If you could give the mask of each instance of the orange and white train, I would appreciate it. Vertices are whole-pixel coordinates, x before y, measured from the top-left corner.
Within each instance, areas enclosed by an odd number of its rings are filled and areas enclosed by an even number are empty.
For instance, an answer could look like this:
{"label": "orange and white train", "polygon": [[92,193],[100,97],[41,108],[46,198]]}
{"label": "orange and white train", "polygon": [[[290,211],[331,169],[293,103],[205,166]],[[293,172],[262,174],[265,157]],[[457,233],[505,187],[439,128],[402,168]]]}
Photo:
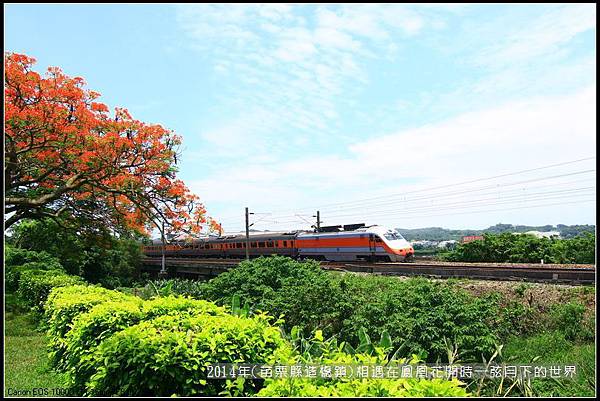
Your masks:
{"label": "orange and white train", "polygon": [[[336,230],[325,232],[308,232],[304,231],[255,233],[249,234],[249,257],[276,255],[287,256],[298,259],[311,259],[331,261],[390,261],[394,262],[411,260],[414,254],[413,246],[397,232],[377,225],[370,226],[358,225],[350,226],[335,226]],[[246,234],[234,234],[189,241],[166,244],[165,255],[169,257],[181,257],[244,258],[246,254]],[[155,240],[152,245],[144,246],[144,254],[151,257],[162,256],[162,246],[159,241]]]}

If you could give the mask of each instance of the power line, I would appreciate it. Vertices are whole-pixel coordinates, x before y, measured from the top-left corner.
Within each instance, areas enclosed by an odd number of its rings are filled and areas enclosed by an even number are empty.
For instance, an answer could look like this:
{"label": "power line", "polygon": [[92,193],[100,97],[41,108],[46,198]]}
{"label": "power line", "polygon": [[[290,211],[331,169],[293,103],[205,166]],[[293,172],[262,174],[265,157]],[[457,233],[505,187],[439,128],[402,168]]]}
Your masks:
{"label": "power line", "polygon": [[[398,200],[383,201],[375,203],[367,203],[356,206],[350,206],[333,209],[326,209],[326,212],[330,210],[334,212],[342,210],[388,205],[398,203],[405,203],[431,199],[438,199],[442,197],[449,197],[453,195],[463,195],[466,193],[478,192],[488,190],[497,191],[499,188],[527,183],[547,180],[574,175],[583,174],[596,171],[594,170],[584,170],[576,172],[534,179],[515,182],[482,187],[456,191],[437,193],[425,196]],[[548,186],[561,185],[562,183],[553,184],[545,185]],[[580,182],[582,180],[570,182]],[[508,193],[512,191],[504,191]]]}
{"label": "power line", "polygon": [[[302,208],[297,210],[305,210],[326,209],[326,206],[331,206],[349,204],[392,197],[403,196],[407,194],[431,191],[431,190],[452,187],[490,180],[505,177],[551,168],[595,159],[595,156],[550,165],[508,173],[487,177],[451,184],[447,184],[439,186],[417,190],[368,198],[351,201],[331,203],[325,204]],[[289,209],[275,210],[274,213],[281,212],[292,211]]]}
{"label": "power line", "polygon": [[[385,213],[409,213],[425,209],[435,208],[435,209],[458,205],[466,205],[483,202],[490,200],[492,201],[498,199],[493,197],[491,198],[483,198],[468,200],[460,202],[442,203],[434,205],[430,205],[419,207],[415,207],[411,209],[404,209],[400,210],[396,209],[379,210],[375,210],[371,212],[362,213],[338,214],[334,214],[328,215],[328,218],[342,217],[363,216]],[[550,191],[527,194],[519,194],[505,197],[502,203],[511,202],[518,202],[530,200],[534,200],[541,197],[543,198],[548,195],[561,193],[565,196],[575,192],[596,189],[593,187],[583,187],[556,191]],[[513,198],[515,200],[507,200]]]}

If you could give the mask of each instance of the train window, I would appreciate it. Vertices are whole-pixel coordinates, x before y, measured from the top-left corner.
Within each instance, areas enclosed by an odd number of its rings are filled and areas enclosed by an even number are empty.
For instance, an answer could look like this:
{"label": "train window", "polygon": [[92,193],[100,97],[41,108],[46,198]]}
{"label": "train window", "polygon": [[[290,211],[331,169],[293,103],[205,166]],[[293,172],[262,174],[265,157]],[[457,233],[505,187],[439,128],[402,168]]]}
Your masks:
{"label": "train window", "polygon": [[283,247],[287,247],[287,241],[284,240],[283,243]]}
{"label": "train window", "polygon": [[257,248],[257,242],[252,242],[251,245],[252,248]]}
{"label": "train window", "polygon": [[265,246],[265,242],[258,242],[258,247],[260,248],[264,248]]}
{"label": "train window", "polygon": [[377,243],[381,243],[382,241],[382,239],[381,238],[377,236],[376,238],[375,236],[375,242]]}
{"label": "train window", "polygon": [[267,243],[267,247],[274,247],[274,245],[273,241],[268,241]]}
{"label": "train window", "polygon": [[383,235],[389,240],[400,240],[404,239],[399,233],[389,230],[388,231],[388,232]]}

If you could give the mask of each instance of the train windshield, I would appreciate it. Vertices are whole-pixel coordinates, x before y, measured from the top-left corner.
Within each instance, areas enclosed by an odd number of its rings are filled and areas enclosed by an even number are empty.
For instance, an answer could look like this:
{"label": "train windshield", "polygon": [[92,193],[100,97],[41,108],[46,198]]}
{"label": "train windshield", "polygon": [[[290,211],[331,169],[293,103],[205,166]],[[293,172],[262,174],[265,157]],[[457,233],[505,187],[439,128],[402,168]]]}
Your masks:
{"label": "train windshield", "polygon": [[404,239],[401,234],[398,233],[390,230],[384,234],[384,237],[388,240],[392,241],[397,240],[402,240]]}

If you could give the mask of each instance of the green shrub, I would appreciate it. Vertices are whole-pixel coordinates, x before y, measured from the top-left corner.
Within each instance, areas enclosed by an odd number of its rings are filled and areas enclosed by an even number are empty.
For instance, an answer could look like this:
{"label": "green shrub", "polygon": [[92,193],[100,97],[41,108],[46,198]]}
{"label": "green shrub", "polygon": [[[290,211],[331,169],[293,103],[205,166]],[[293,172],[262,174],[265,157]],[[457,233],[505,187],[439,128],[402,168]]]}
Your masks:
{"label": "green shrub", "polygon": [[520,302],[516,301],[510,301],[507,305],[500,310],[502,317],[500,321],[502,323],[498,327],[503,338],[506,338],[512,335],[526,334],[535,332],[544,324],[539,313],[535,313],[535,310],[531,307],[524,305]]}
{"label": "green shrub", "polygon": [[90,283],[99,283],[106,287],[129,286],[137,275],[142,255],[139,243],[132,232],[121,231],[118,237],[106,230],[89,230],[89,224],[85,220],[69,219],[60,223],[52,218],[23,220],[13,227],[15,243],[24,248],[36,251],[44,251],[58,258],[67,273],[81,276]]}
{"label": "green shrub", "polygon": [[551,319],[551,328],[561,331],[568,340],[594,340],[594,325],[584,321],[585,306],[575,302],[571,302],[566,304],[554,304],[550,313]]}
{"label": "green shrub", "polygon": [[56,288],[52,290],[44,306],[45,310],[45,319],[47,327],[47,332],[50,339],[49,344],[50,356],[52,365],[59,368],[63,368],[62,361],[62,356],[66,349],[66,343],[64,338],[71,327],[73,320],[80,314],[84,313],[89,310],[94,306],[103,302],[136,300],[137,298],[114,291],[108,290],[101,287],[84,285],[75,285]]}
{"label": "green shrub", "polygon": [[420,277],[403,281],[371,276],[367,277],[346,275],[340,278],[340,285],[346,289],[344,301],[340,310],[343,326],[340,332],[340,338],[354,345],[358,342],[359,328],[364,327],[369,335],[377,338],[386,330],[397,346],[401,346],[404,352],[427,355],[427,360],[432,362],[446,357],[448,340],[462,351],[461,359],[480,361],[482,353],[487,357],[495,350],[495,346],[499,341],[499,325],[501,317],[498,312],[499,297],[495,295],[475,297],[460,289],[455,288],[443,282],[434,282]]}
{"label": "green shrub", "polygon": [[[543,365],[563,365],[576,366],[576,374],[573,379],[563,380],[558,380],[550,378],[544,379],[532,379],[531,384],[532,394],[537,397],[547,396],[552,397],[572,397],[576,396],[593,397],[596,391],[595,387],[596,367],[595,348],[594,344],[577,344],[566,339],[564,334],[559,331],[551,331],[528,337],[513,337],[508,340],[503,350],[504,364],[531,364],[535,360],[534,364]],[[489,387],[486,394],[495,395],[494,391],[498,384]],[[510,395],[525,395],[517,388]]]}
{"label": "green shrub", "polygon": [[184,295],[196,298],[203,298],[203,294],[205,283],[200,281],[177,278],[172,279],[162,279],[149,281],[140,291],[140,295],[144,298],[150,298],[155,296],[180,295]]}
{"label": "green shrub", "polygon": [[79,277],[67,275],[61,270],[26,270],[21,273],[18,284],[18,289],[17,293],[20,299],[37,314],[42,314],[44,304],[50,292],[54,288],[82,284],[84,280]]}
{"label": "green shrub", "polygon": [[7,244],[4,251],[5,259],[5,266],[7,267],[24,265],[25,263],[36,262],[44,263],[49,265],[60,264],[59,259],[44,251],[34,251],[13,246]]}
{"label": "green shrub", "polygon": [[269,257],[243,262],[236,268],[220,275],[206,284],[203,291],[208,298],[222,304],[228,304],[234,294],[255,308],[266,311],[275,316],[284,315],[284,330],[289,331],[296,325],[306,334],[320,328],[326,337],[337,335],[340,340],[356,346],[359,340],[357,333],[361,327],[365,327],[368,334],[377,338],[386,330],[399,346],[403,345],[405,351],[429,355],[428,360],[433,361],[446,355],[446,338],[464,350],[463,357],[480,361],[481,353],[487,356],[495,351],[495,345],[499,340],[500,316],[497,296],[489,296],[478,298],[452,286],[423,279],[400,280],[387,277],[338,274],[321,270],[317,261],[300,262],[284,257]]}
{"label": "green shrub", "polygon": [[[274,363],[290,355],[292,349],[282,337],[279,329],[268,324],[268,318],[263,315],[246,318],[229,315],[205,315],[191,316],[183,314],[176,314],[145,321],[117,333],[100,344],[94,355],[95,372],[87,386],[89,395],[161,396],[217,395],[226,388],[228,380],[208,380],[206,376],[206,365],[213,363]],[[240,383],[240,395],[250,395],[257,391],[257,383],[247,381]]]}
{"label": "green shrub", "polygon": [[235,294],[255,309],[264,310],[275,316],[285,315],[285,329],[289,331],[293,326],[300,326],[307,334],[318,328],[323,329],[329,337],[341,328],[337,306],[343,295],[335,283],[331,274],[321,269],[319,263],[312,260],[301,262],[286,257],[274,256],[272,257],[262,257],[249,261],[243,261],[235,268],[223,273],[204,285],[201,291],[205,297],[222,305],[228,305]]}
{"label": "green shrub", "polygon": [[215,315],[226,315],[226,309],[206,301],[171,296],[147,301],[136,298],[130,300],[113,302],[107,302],[96,305],[87,312],[79,315],[74,319],[72,327],[65,337],[66,348],[62,357],[65,367],[70,373],[70,385],[79,392],[84,391],[86,383],[94,372],[93,353],[98,345],[104,340],[116,333],[140,322],[164,315],[181,314],[198,315],[202,314]]}
{"label": "green shrub", "polygon": [[483,240],[478,240],[458,245],[456,249],[444,255],[445,260],[471,262],[500,262],[523,263],[539,263],[542,259],[547,263],[574,263],[591,264],[595,263],[595,235],[591,233],[586,233],[578,237],[566,239],[549,238],[538,238],[531,235],[503,233],[501,234],[484,234]]}
{"label": "green shrub", "polygon": [[18,283],[20,279],[21,273],[27,270],[64,270],[60,264],[58,259],[45,252],[39,252],[23,249],[9,245],[5,247],[5,287],[6,291],[16,291],[18,288]]}
{"label": "green shrub", "polygon": [[[265,379],[264,388],[256,395],[267,397],[274,396],[283,397],[415,397],[436,396],[455,397],[468,395],[462,383],[456,379],[450,380],[437,379],[365,378],[361,379],[351,378],[333,378],[329,379],[320,377],[310,379],[306,378],[270,379]],[[386,348],[377,346],[373,347],[369,354],[360,353],[350,354],[342,350],[346,347],[344,343],[338,344],[336,340],[332,338],[324,342],[321,331],[317,331],[313,339],[308,341],[302,340],[303,346],[300,354],[295,356],[294,363],[321,365],[379,365],[387,368],[406,363],[414,364],[421,361],[415,356],[409,361],[404,358],[390,360],[386,354]],[[229,395],[238,395],[234,393]]]}
{"label": "green shrub", "polygon": [[53,261],[49,263],[45,262],[28,262],[22,265],[6,267],[5,275],[5,279],[6,291],[11,292],[18,290],[18,285],[21,275],[25,271],[61,271],[64,275],[64,271],[60,265],[57,261]]}

